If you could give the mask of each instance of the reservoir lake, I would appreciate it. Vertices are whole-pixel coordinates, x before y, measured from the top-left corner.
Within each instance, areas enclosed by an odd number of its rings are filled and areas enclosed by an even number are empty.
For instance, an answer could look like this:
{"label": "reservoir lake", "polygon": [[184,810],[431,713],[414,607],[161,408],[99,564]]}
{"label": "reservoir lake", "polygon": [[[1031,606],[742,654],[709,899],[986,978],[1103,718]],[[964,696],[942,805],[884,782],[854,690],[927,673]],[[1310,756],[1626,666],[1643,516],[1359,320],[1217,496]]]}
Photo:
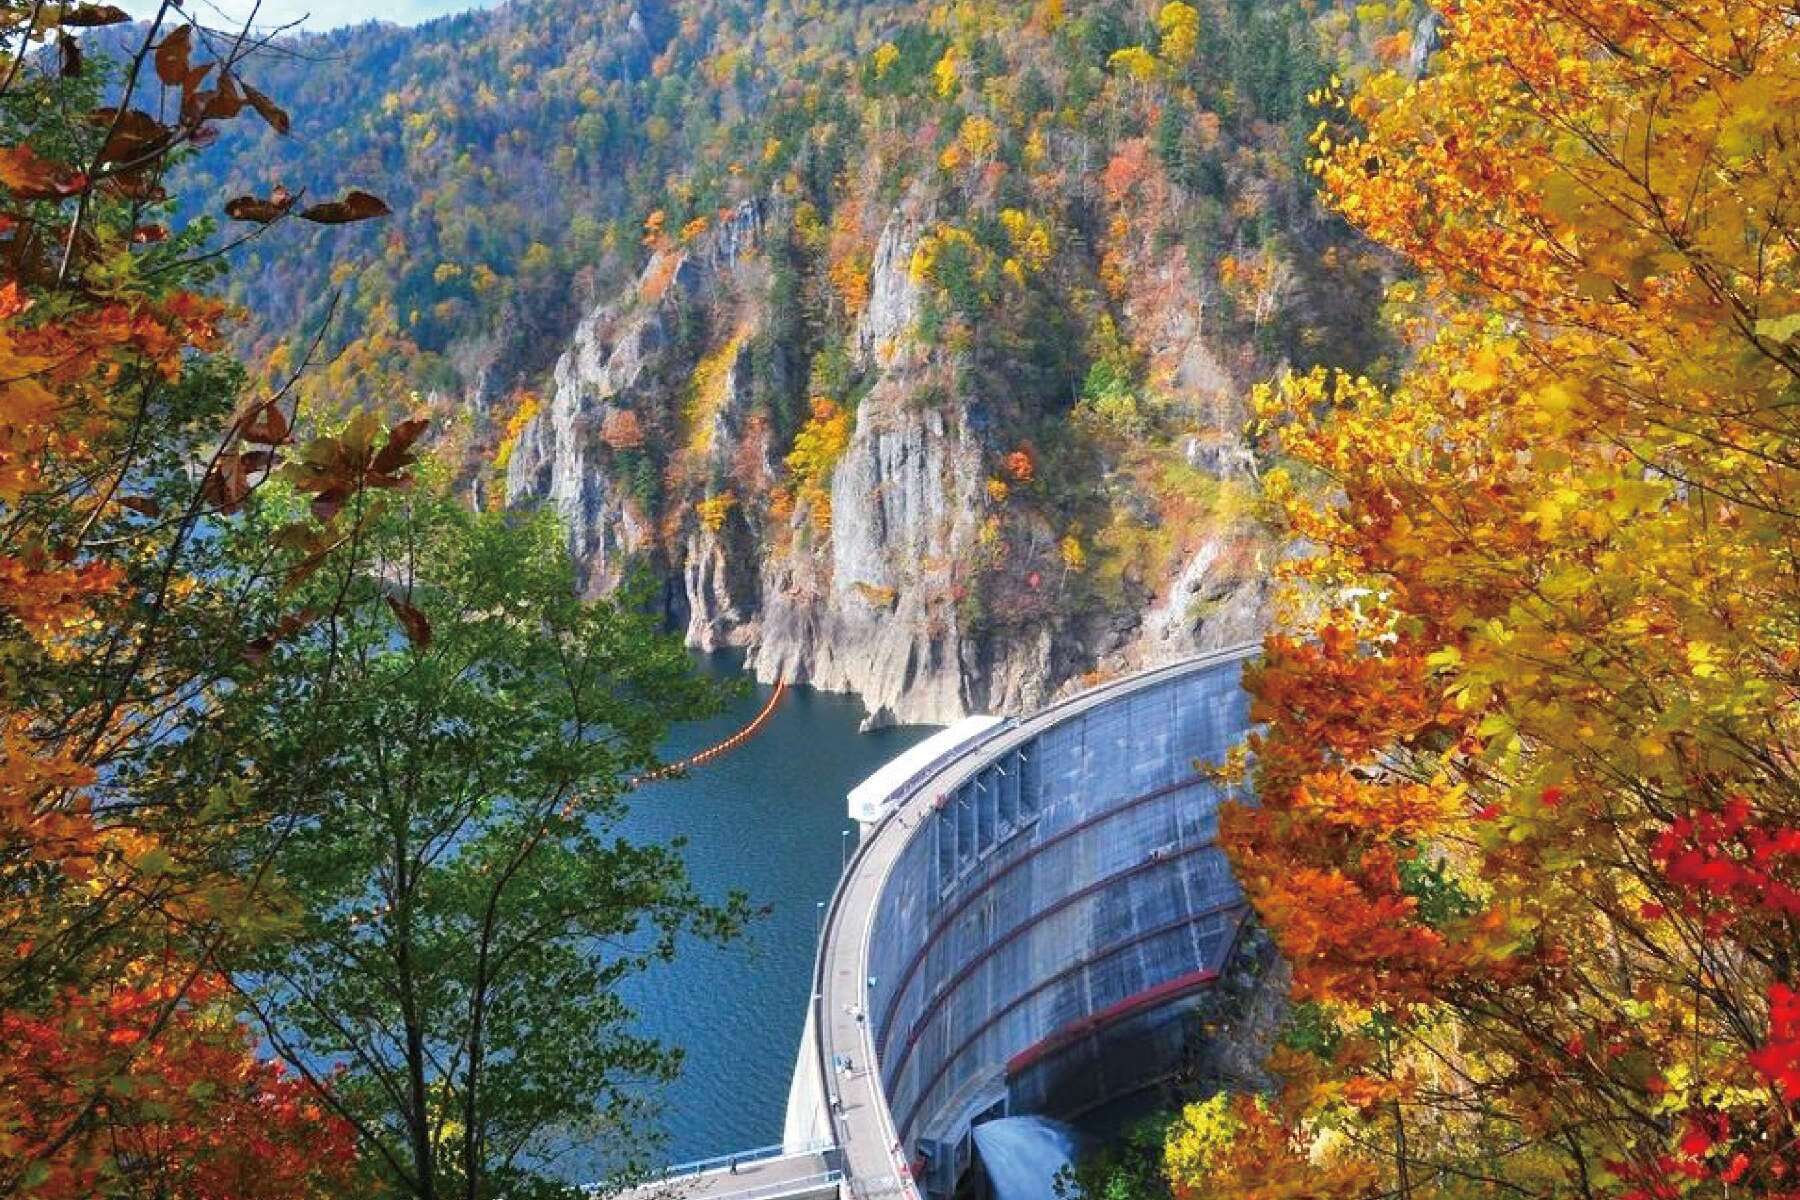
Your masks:
{"label": "reservoir lake", "polygon": [[[681,1162],[779,1142],[790,1080],[808,1001],[820,902],[828,899],[856,835],[846,810],[846,792],[887,760],[932,733],[932,727],[917,726],[858,733],[864,710],[855,697],[790,688],[768,725],[743,745],[681,779],[653,784],[636,791],[621,832],[637,841],[664,842],[685,835],[689,870],[700,893],[713,900],[742,888],[756,905],[771,906],[743,938],[724,947],[687,942],[672,964],[660,964],[629,983],[625,993],[639,1015],[638,1030],[686,1050],[682,1076],[661,1092],[662,1161]],[[758,684],[745,689],[718,717],[677,728],[663,748],[663,760],[674,762],[728,737],[753,719],[773,689]],[[701,669],[718,678],[739,678],[740,655],[702,656]]]}

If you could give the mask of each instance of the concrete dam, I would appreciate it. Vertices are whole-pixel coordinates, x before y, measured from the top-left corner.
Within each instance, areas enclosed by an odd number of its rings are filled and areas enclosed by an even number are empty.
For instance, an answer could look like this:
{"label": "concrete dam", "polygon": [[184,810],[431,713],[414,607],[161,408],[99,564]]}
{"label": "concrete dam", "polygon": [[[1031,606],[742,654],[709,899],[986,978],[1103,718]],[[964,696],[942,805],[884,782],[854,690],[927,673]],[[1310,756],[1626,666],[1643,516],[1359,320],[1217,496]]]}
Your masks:
{"label": "concrete dam", "polygon": [[1025,719],[971,718],[933,736],[881,768],[848,796],[862,836],[822,917],[811,1001],[791,1085],[782,1144],[682,1167],[635,1193],[746,1199],[841,1196],[948,1199],[971,1162],[973,1126],[1004,1115],[1075,1116],[1157,1082],[1180,1059],[1191,1009],[1229,962],[1247,909],[1216,840],[1218,806],[1232,791],[1201,770],[1242,740],[1250,720],[1240,672],[1257,647],[1245,645],[1109,682]]}

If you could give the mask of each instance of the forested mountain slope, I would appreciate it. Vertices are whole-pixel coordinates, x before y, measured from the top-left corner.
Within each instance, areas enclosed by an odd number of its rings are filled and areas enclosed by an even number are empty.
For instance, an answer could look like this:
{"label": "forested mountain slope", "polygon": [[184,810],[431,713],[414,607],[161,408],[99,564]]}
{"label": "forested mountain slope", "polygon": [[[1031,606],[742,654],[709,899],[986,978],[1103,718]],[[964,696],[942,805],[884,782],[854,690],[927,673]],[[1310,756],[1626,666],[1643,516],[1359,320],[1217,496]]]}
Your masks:
{"label": "forested mountain slope", "polygon": [[1306,97],[1345,63],[1410,53],[1412,9],[1277,0],[803,3],[786,0],[518,0],[409,30],[372,25],[294,41],[258,77],[295,112],[293,136],[234,130],[267,143],[204,162],[254,165],[255,176],[194,180],[216,198],[302,179],[319,192],[366,186],[388,199],[396,216],[299,253],[249,246],[233,282],[264,316],[251,336],[273,370],[290,366],[330,312],[324,358],[304,384],[314,405],[401,404],[417,390],[463,453],[475,502],[559,505],[595,591],[646,568],[696,645],[748,644],[760,673],[862,692],[878,719],[929,719],[1034,704],[1080,673],[1246,635],[1260,622],[1266,553],[1251,509],[1254,460],[1240,433],[1247,386],[1290,364],[1379,365],[1375,312],[1384,265],[1315,208],[1304,159],[1319,116]]}

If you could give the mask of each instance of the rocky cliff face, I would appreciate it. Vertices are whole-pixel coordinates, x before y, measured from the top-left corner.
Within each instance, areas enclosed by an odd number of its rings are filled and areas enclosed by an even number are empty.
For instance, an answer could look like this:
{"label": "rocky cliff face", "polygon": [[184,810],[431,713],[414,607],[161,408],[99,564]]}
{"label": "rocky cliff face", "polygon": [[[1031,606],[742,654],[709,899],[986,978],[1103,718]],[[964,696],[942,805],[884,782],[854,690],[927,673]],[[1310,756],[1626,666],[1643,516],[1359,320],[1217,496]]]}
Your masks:
{"label": "rocky cliff face", "polygon": [[[690,633],[697,644],[711,647],[730,642],[731,615],[746,598],[725,561],[734,533],[691,538],[673,554],[660,540],[644,475],[653,465],[645,426],[653,426],[686,385],[684,342],[687,314],[737,271],[756,242],[762,212],[747,203],[698,251],[657,256],[630,295],[600,306],[577,326],[570,348],[556,362],[549,404],[524,429],[506,467],[506,493],[509,504],[549,503],[564,515],[585,590],[596,595],[615,589],[634,565],[664,572],[680,568],[699,623]],[[746,364],[738,353],[725,366],[726,401],[709,414],[708,442],[721,460],[744,436]]]}
{"label": "rocky cliff face", "polygon": [[874,723],[945,721],[979,708],[980,677],[968,657],[953,600],[953,563],[973,544],[983,505],[983,458],[968,403],[920,404],[913,402],[930,372],[929,354],[909,344],[909,332],[918,319],[921,289],[906,267],[927,216],[916,199],[895,215],[881,234],[872,269],[870,303],[853,335],[858,367],[876,381],[858,408],[855,429],[832,478],[830,538],[818,546],[771,558],[764,574],[765,614],[749,664],[763,681],[781,678],[861,695]]}
{"label": "rocky cliff face", "polygon": [[[506,471],[509,502],[554,504],[566,519],[585,588],[603,594],[640,569],[660,584],[671,619],[697,648],[746,647],[756,675],[861,695],[872,723],[944,723],[975,711],[1018,712],[1039,706],[1093,674],[1126,670],[1254,636],[1263,623],[1266,588],[1260,555],[1239,519],[1206,511],[1171,533],[1161,575],[1123,566],[1109,603],[1076,591],[1075,567],[1055,556],[1064,516],[1050,504],[1015,511],[999,558],[992,543],[1005,487],[995,487],[996,462],[1015,441],[1017,411],[958,362],[958,351],[921,337],[926,291],[910,263],[933,218],[928,200],[915,192],[885,222],[870,260],[868,299],[845,349],[860,386],[852,430],[829,476],[829,519],[781,500],[785,472],[761,395],[795,386],[783,354],[768,355],[760,376],[753,348],[798,297],[770,291],[771,229],[792,220],[784,205],[746,204],[690,246],[657,253],[630,294],[593,310],[556,366],[550,400],[523,431]],[[1185,305],[1148,308],[1140,323],[1160,385],[1220,429],[1234,418],[1238,381],[1200,334],[1198,296]],[[1187,436],[1174,451],[1199,479],[1245,480],[1250,456],[1231,435]],[[1161,523],[1152,499],[1098,449],[1091,468],[1107,487],[1106,501],[1152,530]]]}

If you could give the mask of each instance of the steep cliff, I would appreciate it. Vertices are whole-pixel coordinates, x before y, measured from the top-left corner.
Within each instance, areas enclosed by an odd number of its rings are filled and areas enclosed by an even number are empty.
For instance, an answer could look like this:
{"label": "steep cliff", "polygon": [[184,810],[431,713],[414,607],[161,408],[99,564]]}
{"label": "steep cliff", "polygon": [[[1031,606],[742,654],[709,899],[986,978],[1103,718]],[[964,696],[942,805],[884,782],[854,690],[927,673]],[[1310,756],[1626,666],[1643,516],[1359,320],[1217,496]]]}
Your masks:
{"label": "steep cliff", "polygon": [[[570,346],[554,366],[550,402],[522,430],[508,458],[505,483],[508,503],[552,503],[565,517],[585,589],[598,594],[618,587],[632,564],[685,573],[698,625],[691,633],[696,644],[711,647],[731,639],[715,630],[743,599],[724,552],[733,539],[724,529],[709,529],[677,546],[665,545],[656,526],[657,448],[665,449],[684,417],[699,423],[690,433],[704,446],[707,471],[731,469],[734,452],[746,443],[748,362],[740,343],[728,348],[713,384],[721,393],[700,412],[682,414],[674,401],[693,386],[696,314],[706,298],[733,291],[756,245],[762,216],[757,204],[745,203],[696,249],[658,254],[625,297],[598,307],[578,325]],[[726,524],[741,529],[742,517]]]}
{"label": "steep cliff", "polygon": [[1255,522],[1256,449],[1243,434],[1247,390],[1282,370],[1323,364],[1380,372],[1375,299],[1386,268],[1313,204],[1309,135],[1339,136],[1328,83],[1380,59],[1422,70],[1437,24],[1414,8],[1317,0],[508,0],[410,30],[374,24],[301,39],[257,73],[294,111],[293,137],[242,121],[225,136],[258,144],[195,160],[185,191],[226,197],[304,178],[326,193],[367,186],[391,201],[394,217],[267,258],[253,242],[235,273],[267,320],[243,333],[275,377],[311,353],[296,389],[310,408],[425,408],[473,503],[553,504],[567,519],[585,590],[599,595],[640,574],[693,645],[746,647],[755,672],[860,693],[875,721],[947,720],[969,710],[1030,708],[1084,677],[1251,636],[1262,622],[1269,551]]}
{"label": "steep cliff", "polygon": [[[1199,331],[1206,298],[1193,293],[1141,302],[1148,369],[1162,375],[1164,409],[1206,433],[1094,432],[1061,449],[1083,484],[1065,496],[1036,487],[1045,452],[1015,449],[1032,438],[1015,400],[970,366],[974,352],[922,337],[931,290],[913,264],[936,219],[928,192],[916,188],[883,224],[871,256],[867,303],[840,349],[857,394],[848,436],[813,506],[795,502],[760,395],[778,393],[794,380],[762,380],[753,349],[800,297],[770,292],[773,230],[792,224],[793,207],[776,200],[746,204],[690,245],[657,253],[627,295],[590,312],[556,367],[550,401],[524,428],[506,471],[510,503],[554,503],[566,517],[588,589],[605,592],[637,568],[658,581],[672,617],[696,647],[746,646],[756,675],[861,695],[874,723],[948,721],[972,711],[1029,710],[1092,672],[1118,671],[1254,636],[1264,619],[1266,554],[1243,502],[1254,460],[1237,430],[1243,385]],[[1154,556],[1128,537],[1107,541],[1118,525],[1162,543]],[[1170,471],[1185,507],[1165,515]]]}
{"label": "steep cliff", "polygon": [[[820,6],[773,0],[621,0],[561,21],[563,0],[519,0],[443,29],[498,57],[518,86],[502,97],[471,67],[472,95],[423,108],[424,85],[384,83],[383,112],[401,116],[396,151],[429,187],[370,267],[341,275],[358,332],[314,387],[338,403],[406,374],[418,378],[468,452],[469,491],[480,503],[552,504],[565,516],[586,591],[599,595],[640,577],[695,647],[743,647],[756,674],[860,694],[874,722],[946,721],[968,712],[1030,709],[1084,679],[1252,636],[1263,623],[1269,550],[1256,523],[1256,450],[1243,433],[1249,388],[1283,369],[1321,364],[1379,368],[1373,311],[1384,268],[1314,206],[1304,158],[1319,112],[1307,102],[1345,51],[1382,36],[1397,55],[1410,47],[1346,7],[1298,0],[973,0]],[[436,80],[440,55],[426,29],[369,70]],[[541,140],[524,126],[540,109],[557,135]],[[513,169],[465,171],[491,159]]]}

